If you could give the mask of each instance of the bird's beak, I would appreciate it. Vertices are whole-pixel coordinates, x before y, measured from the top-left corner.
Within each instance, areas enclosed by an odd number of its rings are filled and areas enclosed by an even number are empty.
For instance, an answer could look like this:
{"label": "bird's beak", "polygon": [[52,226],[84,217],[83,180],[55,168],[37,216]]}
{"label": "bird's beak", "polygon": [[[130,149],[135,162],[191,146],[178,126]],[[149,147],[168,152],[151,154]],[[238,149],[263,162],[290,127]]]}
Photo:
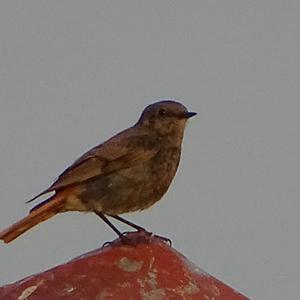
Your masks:
{"label": "bird's beak", "polygon": [[186,112],[185,114],[185,118],[188,119],[198,114],[195,112]]}

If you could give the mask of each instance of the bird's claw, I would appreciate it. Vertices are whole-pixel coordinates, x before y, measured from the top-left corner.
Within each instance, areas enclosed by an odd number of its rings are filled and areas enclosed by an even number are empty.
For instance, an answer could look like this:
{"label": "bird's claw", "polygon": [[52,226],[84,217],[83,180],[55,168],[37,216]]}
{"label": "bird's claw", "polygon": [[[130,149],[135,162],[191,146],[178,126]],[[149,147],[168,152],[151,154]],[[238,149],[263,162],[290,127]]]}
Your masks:
{"label": "bird's claw", "polygon": [[134,246],[134,247],[140,244],[146,244],[154,241],[157,240],[161,241],[171,247],[172,243],[172,241],[168,238],[158,235],[152,233],[145,230],[137,230],[139,231],[131,232],[123,232],[121,236],[117,240],[113,241],[105,242],[102,247],[104,248],[110,246],[112,246],[118,244],[126,245],[130,246]]}

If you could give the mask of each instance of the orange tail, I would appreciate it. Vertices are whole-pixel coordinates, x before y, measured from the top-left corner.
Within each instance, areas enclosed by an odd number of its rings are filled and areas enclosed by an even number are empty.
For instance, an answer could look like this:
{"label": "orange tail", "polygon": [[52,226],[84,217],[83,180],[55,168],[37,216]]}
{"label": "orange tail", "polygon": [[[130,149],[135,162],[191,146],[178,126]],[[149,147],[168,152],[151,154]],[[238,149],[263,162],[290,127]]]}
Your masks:
{"label": "orange tail", "polygon": [[65,203],[64,198],[58,195],[56,195],[44,204],[40,206],[38,206],[29,213],[29,215],[17,222],[0,232],[0,240],[2,240],[6,243],[9,243],[28,230],[41,222],[46,220],[58,213],[64,211],[64,207]]}

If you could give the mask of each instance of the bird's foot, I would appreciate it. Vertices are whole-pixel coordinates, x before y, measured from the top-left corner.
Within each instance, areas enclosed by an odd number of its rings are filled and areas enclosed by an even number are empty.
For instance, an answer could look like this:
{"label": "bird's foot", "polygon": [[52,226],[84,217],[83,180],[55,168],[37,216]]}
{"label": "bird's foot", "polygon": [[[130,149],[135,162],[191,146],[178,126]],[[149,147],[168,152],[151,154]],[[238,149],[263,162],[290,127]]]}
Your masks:
{"label": "bird's foot", "polygon": [[154,233],[148,231],[143,228],[142,228],[134,232],[124,232],[121,239],[123,243],[124,244],[133,245],[150,243],[156,240],[157,241],[166,243],[170,246],[172,245],[172,241],[168,238],[159,235],[153,234]]}
{"label": "bird's foot", "polygon": [[171,247],[172,246],[172,242],[171,239],[170,239],[166,237],[154,234],[153,237],[157,239],[161,240],[165,243],[167,244]]}
{"label": "bird's foot", "polygon": [[156,235],[143,229],[144,230],[138,230],[134,232],[123,232],[117,240],[109,242],[104,243],[102,247],[104,247],[118,245],[122,244],[123,245],[134,246],[134,247],[140,244],[147,244],[155,242],[162,242],[167,244],[171,247],[172,243],[170,239],[162,236]]}

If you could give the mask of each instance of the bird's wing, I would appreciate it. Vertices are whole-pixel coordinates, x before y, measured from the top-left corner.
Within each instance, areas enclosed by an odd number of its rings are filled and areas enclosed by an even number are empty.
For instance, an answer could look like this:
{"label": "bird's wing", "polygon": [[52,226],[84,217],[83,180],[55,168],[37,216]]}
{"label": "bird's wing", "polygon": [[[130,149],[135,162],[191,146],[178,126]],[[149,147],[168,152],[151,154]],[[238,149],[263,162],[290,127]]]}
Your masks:
{"label": "bird's wing", "polygon": [[140,164],[150,159],[159,151],[158,147],[159,143],[155,143],[155,137],[150,137],[144,133],[146,132],[126,130],[102,144],[99,145],[93,148],[82,156],[63,172],[49,188],[42,192],[32,199],[26,202],[31,202],[40,196],[49,192],[59,190],[68,186],[76,184],[100,175],[110,173],[133,166]]}

